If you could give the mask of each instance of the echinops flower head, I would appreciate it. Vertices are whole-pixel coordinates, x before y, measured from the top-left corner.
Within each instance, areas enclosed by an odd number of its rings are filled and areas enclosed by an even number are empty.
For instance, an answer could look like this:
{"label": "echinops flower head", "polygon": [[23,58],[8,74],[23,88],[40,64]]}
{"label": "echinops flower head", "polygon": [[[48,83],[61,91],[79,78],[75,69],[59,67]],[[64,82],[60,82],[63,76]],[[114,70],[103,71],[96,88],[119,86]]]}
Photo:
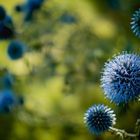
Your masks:
{"label": "echinops flower head", "polygon": [[107,106],[103,106],[105,105],[97,104],[99,105],[94,105],[89,108],[84,115],[84,120],[85,124],[91,133],[99,135],[100,134],[104,132],[109,130],[111,126],[112,127],[116,122],[116,118],[113,110],[112,110]]}
{"label": "echinops flower head", "polygon": [[135,12],[133,15],[131,24],[131,28],[133,32],[134,32],[136,36],[140,38],[140,8],[136,11]]}
{"label": "echinops flower head", "polygon": [[12,41],[9,45],[7,51],[8,55],[12,60],[16,60],[19,59],[24,55],[25,47],[23,43],[19,41]]}
{"label": "echinops flower head", "polygon": [[25,10],[25,14],[26,12],[25,19],[23,20],[27,21],[31,21],[33,17],[33,13],[41,8],[42,4],[43,4],[44,0],[28,0],[24,7],[26,8],[24,8]]}
{"label": "echinops flower head", "polygon": [[40,8],[42,4],[44,1],[45,0],[28,0],[28,2],[27,2],[29,7],[32,9],[36,9]]}
{"label": "echinops flower head", "polygon": [[137,99],[140,94],[140,56],[136,54],[130,54],[126,52],[123,52],[107,62],[105,64],[101,78],[101,87],[103,88],[105,96],[113,102],[117,104],[117,105],[122,104],[126,104],[130,101]]}
{"label": "echinops flower head", "polygon": [[11,17],[10,16],[6,16],[3,20],[0,20],[0,38],[1,40],[6,39],[10,39],[14,37],[15,35],[15,30],[13,22]]}
{"label": "echinops flower head", "polygon": [[6,12],[3,6],[0,5],[0,20],[3,20],[5,18],[6,14]]}
{"label": "echinops flower head", "polygon": [[12,91],[10,90],[4,90],[0,92],[0,113],[7,113],[11,111],[15,105],[16,99]]}

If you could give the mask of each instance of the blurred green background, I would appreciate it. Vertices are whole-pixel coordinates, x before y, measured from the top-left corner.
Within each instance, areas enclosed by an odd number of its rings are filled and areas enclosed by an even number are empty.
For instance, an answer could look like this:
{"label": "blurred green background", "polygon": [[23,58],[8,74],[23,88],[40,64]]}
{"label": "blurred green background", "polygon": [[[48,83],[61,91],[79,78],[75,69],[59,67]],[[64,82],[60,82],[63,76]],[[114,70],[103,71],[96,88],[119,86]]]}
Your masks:
{"label": "blurred green background", "polygon": [[[24,13],[18,13],[13,9],[17,4],[21,4],[25,2],[24,0],[0,0],[0,5],[3,5],[6,9],[8,14],[12,16],[16,29],[17,35],[16,39],[23,41],[28,47],[28,51],[22,59],[15,61],[10,60],[7,55],[7,46],[11,40],[4,41],[0,41],[0,67],[6,67],[16,78],[13,88],[16,94],[23,95],[25,102],[22,107],[9,114],[0,114],[0,139],[3,140],[81,140],[109,140],[114,139],[118,140],[119,138],[107,132],[103,135],[97,136],[90,134],[83,122],[83,115],[88,108],[94,104],[103,103],[114,109],[117,116],[117,123],[115,127],[124,129],[128,132],[134,132],[134,126],[137,119],[140,115],[139,103],[131,103],[127,108],[123,107],[119,107],[104,98],[103,92],[100,86],[100,77],[105,62],[115,54],[124,51],[130,51],[139,53],[139,40],[132,32],[130,28],[132,13],[140,7],[140,0],[106,0],[102,1],[96,0],[46,0],[40,10],[35,12],[33,21],[29,23],[23,22]],[[76,19],[74,23],[66,23],[61,21],[61,16],[66,13],[68,13]]]}

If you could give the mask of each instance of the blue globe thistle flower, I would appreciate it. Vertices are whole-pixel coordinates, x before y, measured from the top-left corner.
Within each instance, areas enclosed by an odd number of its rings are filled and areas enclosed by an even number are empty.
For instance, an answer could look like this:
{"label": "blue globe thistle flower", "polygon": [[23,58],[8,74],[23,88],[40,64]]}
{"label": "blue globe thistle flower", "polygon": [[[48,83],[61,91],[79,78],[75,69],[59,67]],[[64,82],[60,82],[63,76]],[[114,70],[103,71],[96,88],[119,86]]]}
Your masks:
{"label": "blue globe thistle flower", "polygon": [[140,92],[140,58],[138,55],[134,54],[130,54],[126,52],[123,53],[116,56],[111,60],[105,63],[105,66],[102,74],[101,81],[101,85],[105,93],[105,96],[118,105],[121,104],[126,104],[130,101],[134,100],[135,99],[139,96]]}
{"label": "blue globe thistle flower", "polygon": [[8,55],[12,60],[16,60],[21,58],[24,54],[25,50],[25,47],[23,43],[19,41],[12,41],[9,45],[7,51]]}
{"label": "blue globe thistle flower", "polygon": [[6,14],[6,12],[4,8],[2,8],[4,7],[0,5],[0,20],[3,20],[5,18]]}
{"label": "blue globe thistle flower", "polygon": [[7,113],[11,111],[12,111],[13,107],[15,106],[16,100],[16,99],[12,91],[10,90],[3,90],[5,91],[1,91],[0,94],[0,112],[3,113]]}
{"label": "blue globe thistle flower", "polygon": [[111,126],[112,127],[116,122],[115,123],[116,119],[114,112],[114,111],[109,108],[107,107],[109,106],[103,106],[105,105],[97,104],[99,105],[94,105],[87,110],[84,116],[84,121],[87,127],[91,133],[96,134],[97,134],[97,135],[109,130]]}
{"label": "blue globe thistle flower", "polygon": [[25,9],[26,13],[25,17],[25,21],[30,21],[32,19],[34,11],[35,11],[41,8],[42,4],[43,4],[44,0],[28,0],[26,4],[25,5]]}
{"label": "blue globe thistle flower", "polygon": [[39,9],[44,1],[45,0],[28,0],[28,2],[27,3],[30,9]]}
{"label": "blue globe thistle flower", "polygon": [[15,33],[14,29],[15,31],[12,19],[10,16],[6,16],[3,20],[0,21],[0,39],[6,39],[13,38],[15,34]]}
{"label": "blue globe thistle flower", "polygon": [[42,4],[43,4],[44,0],[27,0],[26,3],[25,3],[21,5],[17,5],[15,6],[15,10],[18,12],[24,12],[25,13],[25,17],[24,20],[27,21],[31,21],[33,17],[33,13],[41,8]]}
{"label": "blue globe thistle flower", "polygon": [[135,12],[133,15],[131,24],[131,28],[133,32],[134,32],[136,36],[140,38],[140,9],[139,9],[136,11]]}

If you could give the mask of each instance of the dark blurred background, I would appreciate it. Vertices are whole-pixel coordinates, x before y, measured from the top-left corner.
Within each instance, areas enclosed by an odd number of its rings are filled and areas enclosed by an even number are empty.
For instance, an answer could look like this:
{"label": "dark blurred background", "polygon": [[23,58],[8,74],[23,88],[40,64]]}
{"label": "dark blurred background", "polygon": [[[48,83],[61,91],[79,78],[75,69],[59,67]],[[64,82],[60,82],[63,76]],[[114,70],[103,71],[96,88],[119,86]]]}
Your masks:
{"label": "dark blurred background", "polygon": [[140,48],[139,44],[140,40],[132,33],[130,23],[133,12],[140,7],[140,0],[106,0],[102,1],[96,0],[45,0],[41,8],[33,14],[33,19],[29,22],[24,22],[24,12],[19,13],[15,11],[15,5],[25,3],[25,0],[0,0],[0,5],[4,6],[7,12],[13,19],[17,34],[15,38],[24,42],[27,46],[27,51],[23,58],[19,60],[13,61],[7,57],[7,46],[11,40],[4,40],[0,41],[0,66],[6,68],[15,78],[13,86],[13,91],[18,95],[22,95],[24,100],[23,106],[18,108],[10,113],[0,113],[0,140],[82,140],[111,140],[116,139],[116,140],[120,139],[108,132],[99,136],[93,135],[88,131],[83,122],[83,117],[86,110],[91,106],[98,103],[107,105],[113,109],[117,116],[117,123],[114,127],[124,129],[128,132],[134,132],[135,122],[140,115],[139,103],[130,103],[127,107],[121,106],[117,106],[104,97],[104,93],[100,86],[100,76],[105,62],[115,54],[124,51],[134,52],[139,53]]}

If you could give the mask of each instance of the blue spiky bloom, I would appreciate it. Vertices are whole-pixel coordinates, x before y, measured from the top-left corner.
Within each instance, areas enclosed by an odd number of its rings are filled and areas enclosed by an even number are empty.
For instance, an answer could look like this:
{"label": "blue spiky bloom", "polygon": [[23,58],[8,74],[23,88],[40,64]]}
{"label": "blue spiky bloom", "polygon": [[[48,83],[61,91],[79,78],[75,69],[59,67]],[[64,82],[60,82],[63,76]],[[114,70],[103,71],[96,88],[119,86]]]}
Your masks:
{"label": "blue spiky bloom", "polygon": [[140,94],[140,57],[136,54],[130,54],[126,52],[123,52],[123,53],[116,56],[113,59],[106,62],[104,68],[101,79],[101,85],[105,93],[105,96],[118,105],[121,104],[127,104],[128,102],[133,100],[137,98]]}
{"label": "blue spiky bloom", "polygon": [[97,134],[97,135],[109,130],[111,126],[112,127],[116,122],[115,123],[116,119],[113,109],[112,111],[108,106],[103,106],[105,105],[97,104],[99,105],[94,105],[87,110],[84,116],[84,121],[87,127],[91,133],[96,134]]}
{"label": "blue spiky bloom", "polygon": [[12,60],[16,60],[21,58],[24,54],[25,50],[25,47],[23,43],[19,41],[12,41],[9,45],[7,51],[8,55]]}
{"label": "blue spiky bloom", "polygon": [[0,20],[3,20],[5,18],[6,14],[6,12],[3,6],[0,5]]}
{"label": "blue spiky bloom", "polygon": [[3,90],[5,91],[1,91],[0,94],[0,112],[2,113],[6,113],[12,111],[13,107],[15,106],[16,100],[16,99],[12,91],[10,90]]}
{"label": "blue spiky bloom", "polygon": [[133,15],[131,24],[131,28],[132,30],[135,34],[137,36],[140,38],[140,9],[139,9],[136,11],[135,12]]}
{"label": "blue spiky bloom", "polygon": [[30,9],[39,9],[41,6],[44,0],[28,0],[28,2],[27,2]]}
{"label": "blue spiky bloom", "polygon": [[26,13],[25,17],[25,21],[30,21],[32,19],[34,11],[35,11],[41,8],[42,4],[43,4],[44,0],[28,0],[24,7],[25,7],[25,11]]}
{"label": "blue spiky bloom", "polygon": [[13,22],[11,17],[10,16],[6,16],[3,20],[0,21],[0,39],[6,39],[13,38],[15,34],[15,30]]}

